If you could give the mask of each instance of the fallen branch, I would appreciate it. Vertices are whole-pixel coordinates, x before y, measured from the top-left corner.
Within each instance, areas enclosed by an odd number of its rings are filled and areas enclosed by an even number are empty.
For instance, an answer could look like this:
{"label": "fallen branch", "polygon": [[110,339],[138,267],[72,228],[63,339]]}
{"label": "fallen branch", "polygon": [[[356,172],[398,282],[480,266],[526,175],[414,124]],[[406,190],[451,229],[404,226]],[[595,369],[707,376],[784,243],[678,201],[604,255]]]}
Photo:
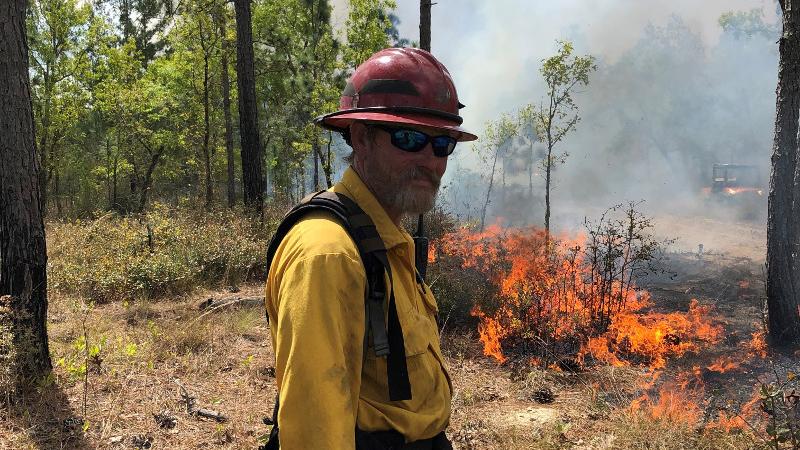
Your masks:
{"label": "fallen branch", "polygon": [[263,308],[265,304],[263,297],[235,297],[227,299],[222,299],[215,304],[215,300],[211,297],[198,305],[198,309],[202,310],[207,309],[204,313],[201,314],[186,325],[184,329],[189,327],[199,320],[223,307],[229,307],[235,305],[239,307],[259,307]]}
{"label": "fallen branch", "polygon": [[229,419],[224,415],[218,412],[213,410],[203,409],[198,409],[194,412],[196,416],[200,416],[206,418],[213,419],[219,422],[225,422]]}
{"label": "fallen branch", "polygon": [[196,403],[196,397],[190,395],[178,378],[173,381],[180,387],[182,399],[186,402],[187,414],[198,417],[197,416],[216,420],[218,422],[227,422],[228,417],[216,411],[202,408],[197,408]]}
{"label": "fallen branch", "polygon": [[[210,297],[199,304],[197,309],[204,310],[209,310],[210,307],[213,310],[225,307],[235,307],[239,308],[256,307],[260,308],[264,306],[265,302],[263,295],[256,297],[232,297],[217,299]],[[206,311],[207,313],[212,311]]]}

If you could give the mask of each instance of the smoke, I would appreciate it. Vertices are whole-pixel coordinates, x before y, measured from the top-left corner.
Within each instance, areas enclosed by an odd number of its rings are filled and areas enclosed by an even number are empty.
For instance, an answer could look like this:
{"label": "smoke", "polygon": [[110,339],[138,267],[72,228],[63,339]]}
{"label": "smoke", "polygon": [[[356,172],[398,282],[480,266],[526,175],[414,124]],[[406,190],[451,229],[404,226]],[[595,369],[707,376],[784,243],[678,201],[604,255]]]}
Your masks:
{"label": "smoke", "polygon": [[[768,181],[777,76],[777,34],[738,35],[723,30],[718,21],[724,12],[762,10],[764,23],[778,29],[775,0],[640,1],[622,0],[535,2],[519,0],[438,0],[432,11],[432,52],[447,65],[458,87],[465,127],[480,134],[487,121],[544,99],[545,89],[539,71],[541,60],[555,53],[557,38],[573,41],[577,55],[590,54],[597,58],[598,70],[590,77],[590,85],[575,96],[583,121],[555,150],[571,154],[554,172],[553,223],[558,227],[573,228],[586,216],[593,217],[605,207],[628,200],[645,200],[650,211],[678,210],[706,213],[716,202],[703,198],[702,188],[710,185],[713,163],[755,164],[758,168],[765,194]],[[497,188],[491,200],[490,215],[504,217],[512,223],[540,223],[543,215],[543,181],[539,175],[529,184],[528,172],[518,163],[533,150],[517,141],[495,178]],[[486,181],[475,176],[487,171],[467,145],[462,145],[451,158],[444,198],[455,211],[474,217],[485,196]],[[418,35],[419,1],[400,0],[397,11],[401,36],[415,40]],[[336,3],[334,17],[344,17],[343,0]],[[766,198],[754,207],[756,214],[766,210]]]}

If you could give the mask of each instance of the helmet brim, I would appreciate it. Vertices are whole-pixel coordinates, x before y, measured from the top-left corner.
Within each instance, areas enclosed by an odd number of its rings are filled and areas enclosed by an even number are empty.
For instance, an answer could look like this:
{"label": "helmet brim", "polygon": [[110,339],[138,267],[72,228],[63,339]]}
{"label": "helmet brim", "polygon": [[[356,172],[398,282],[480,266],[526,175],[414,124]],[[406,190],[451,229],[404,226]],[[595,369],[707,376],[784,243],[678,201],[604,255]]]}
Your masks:
{"label": "helmet brim", "polygon": [[451,121],[431,115],[383,111],[355,111],[350,112],[338,112],[318,117],[314,120],[315,124],[323,128],[339,132],[346,131],[352,123],[358,121],[390,124],[395,125],[400,124],[425,127],[441,130],[461,142],[478,140],[478,137]]}

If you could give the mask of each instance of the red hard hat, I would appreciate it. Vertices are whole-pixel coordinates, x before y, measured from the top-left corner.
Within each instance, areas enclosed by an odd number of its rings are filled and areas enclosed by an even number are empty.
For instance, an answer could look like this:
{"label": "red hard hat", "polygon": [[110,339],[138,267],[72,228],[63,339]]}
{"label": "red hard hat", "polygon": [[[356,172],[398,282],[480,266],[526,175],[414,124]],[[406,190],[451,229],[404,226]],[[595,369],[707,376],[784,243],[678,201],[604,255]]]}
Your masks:
{"label": "red hard hat", "polygon": [[429,52],[415,48],[388,48],[376,53],[358,67],[348,82],[341,96],[339,110],[316,118],[315,123],[323,128],[343,132],[355,121],[415,125],[440,129],[461,141],[477,140],[477,136],[460,127],[463,120],[458,114],[460,106],[455,87],[447,69]]}

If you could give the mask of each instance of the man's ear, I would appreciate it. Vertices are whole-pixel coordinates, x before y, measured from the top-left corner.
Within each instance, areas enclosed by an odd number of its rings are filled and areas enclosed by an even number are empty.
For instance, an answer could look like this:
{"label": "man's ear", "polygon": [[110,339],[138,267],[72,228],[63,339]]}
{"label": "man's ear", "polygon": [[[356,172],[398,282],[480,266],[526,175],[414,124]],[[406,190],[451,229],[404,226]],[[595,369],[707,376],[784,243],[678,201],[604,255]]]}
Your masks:
{"label": "man's ear", "polygon": [[353,150],[357,153],[363,152],[365,149],[369,148],[369,134],[368,129],[366,125],[360,122],[355,122],[350,125],[350,129],[351,141]]}

